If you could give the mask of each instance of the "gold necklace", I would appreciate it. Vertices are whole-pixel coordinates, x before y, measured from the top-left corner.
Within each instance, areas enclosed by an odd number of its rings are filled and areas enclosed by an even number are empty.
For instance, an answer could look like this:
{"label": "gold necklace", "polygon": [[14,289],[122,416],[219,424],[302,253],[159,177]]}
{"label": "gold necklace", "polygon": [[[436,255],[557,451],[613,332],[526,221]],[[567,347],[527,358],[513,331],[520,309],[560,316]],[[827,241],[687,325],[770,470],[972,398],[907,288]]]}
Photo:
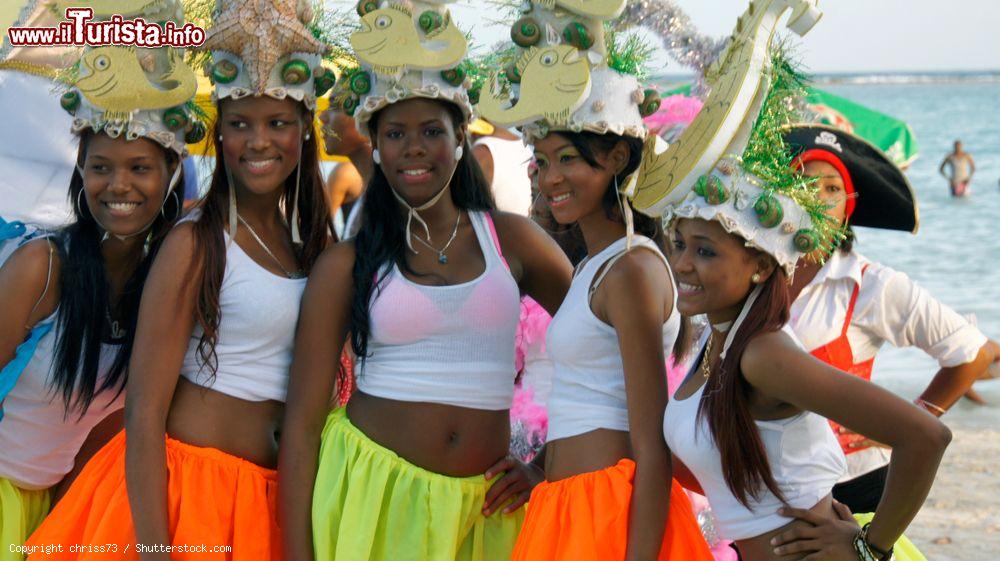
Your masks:
{"label": "gold necklace", "polygon": [[710,332],[705,349],[705,352],[702,358],[700,366],[701,372],[704,379],[708,379],[711,374],[711,368],[710,364],[711,356],[712,344],[714,336],[714,332]]}

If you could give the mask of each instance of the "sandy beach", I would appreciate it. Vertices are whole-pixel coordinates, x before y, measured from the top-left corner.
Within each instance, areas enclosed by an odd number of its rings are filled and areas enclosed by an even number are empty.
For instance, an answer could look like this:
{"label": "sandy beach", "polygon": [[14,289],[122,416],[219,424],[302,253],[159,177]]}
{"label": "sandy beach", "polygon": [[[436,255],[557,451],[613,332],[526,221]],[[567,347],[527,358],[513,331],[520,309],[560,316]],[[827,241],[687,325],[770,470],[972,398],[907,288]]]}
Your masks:
{"label": "sandy beach", "polygon": [[920,513],[906,533],[930,561],[990,561],[1000,558],[1000,456],[1000,430],[970,426],[949,421],[954,437],[946,454],[929,497]]}

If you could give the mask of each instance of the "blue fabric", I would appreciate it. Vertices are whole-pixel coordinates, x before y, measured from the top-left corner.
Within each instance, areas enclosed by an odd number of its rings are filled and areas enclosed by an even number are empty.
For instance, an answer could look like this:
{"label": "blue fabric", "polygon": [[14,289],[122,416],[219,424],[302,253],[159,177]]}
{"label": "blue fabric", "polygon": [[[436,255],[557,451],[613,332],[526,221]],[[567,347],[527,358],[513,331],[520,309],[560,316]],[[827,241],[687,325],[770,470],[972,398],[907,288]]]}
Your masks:
{"label": "blue fabric", "polygon": [[[48,321],[37,325],[33,328],[26,338],[16,349],[14,358],[0,370],[0,422],[3,418],[3,402],[32,358],[40,340],[50,331],[53,326],[54,321]],[[17,248],[39,235],[37,231],[28,232],[27,227],[19,221],[9,222],[0,217],[0,250],[4,247],[8,241],[17,239]],[[1,266],[4,259],[0,259]]]}

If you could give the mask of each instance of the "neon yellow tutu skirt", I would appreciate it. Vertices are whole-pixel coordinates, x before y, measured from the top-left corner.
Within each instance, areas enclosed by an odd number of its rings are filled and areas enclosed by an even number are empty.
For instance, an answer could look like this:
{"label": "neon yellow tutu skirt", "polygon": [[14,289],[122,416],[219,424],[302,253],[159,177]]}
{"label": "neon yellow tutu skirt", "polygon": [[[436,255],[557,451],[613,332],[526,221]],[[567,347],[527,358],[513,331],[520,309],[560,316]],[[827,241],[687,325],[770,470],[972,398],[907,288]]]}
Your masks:
{"label": "neon yellow tutu skirt", "polygon": [[[894,561],[927,561],[925,557],[909,539],[902,535],[894,545],[893,552],[893,557]],[[871,521],[874,516],[873,512],[853,515],[859,524],[863,525]]]}
{"label": "neon yellow tutu skirt", "polygon": [[409,463],[390,450],[372,441],[349,421],[344,408],[338,408],[329,415],[323,432],[312,509],[314,550],[317,561],[508,561],[524,518],[524,508],[508,515],[498,511],[487,518],[481,513],[486,493],[491,484],[482,475],[457,478],[434,473]]}
{"label": "neon yellow tutu skirt", "polygon": [[0,561],[20,561],[24,560],[24,555],[20,549],[34,530],[39,526],[49,511],[50,503],[50,497],[49,490],[25,490],[18,487],[5,478],[0,477]]}

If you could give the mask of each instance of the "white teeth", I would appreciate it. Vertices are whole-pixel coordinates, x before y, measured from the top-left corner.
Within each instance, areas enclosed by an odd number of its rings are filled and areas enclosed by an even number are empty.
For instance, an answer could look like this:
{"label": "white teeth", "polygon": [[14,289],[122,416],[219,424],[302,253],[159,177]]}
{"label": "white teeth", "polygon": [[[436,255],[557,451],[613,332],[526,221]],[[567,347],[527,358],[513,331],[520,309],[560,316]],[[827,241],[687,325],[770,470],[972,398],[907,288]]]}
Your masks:
{"label": "white teeth", "polygon": [[556,203],[564,201],[568,199],[571,195],[570,193],[567,193],[563,194],[551,197],[550,200],[551,202]]}
{"label": "white teeth", "polygon": [[418,169],[416,170],[404,170],[401,172],[405,175],[413,176],[420,175],[424,174],[429,172],[429,169]]}
{"label": "white teeth", "polygon": [[128,211],[135,208],[140,204],[137,202],[106,202],[106,207],[107,206],[113,210],[120,211]]}
{"label": "white teeth", "polygon": [[271,159],[254,161],[246,160],[248,166],[254,169],[262,169],[268,166],[272,163],[277,161],[276,157]]}
{"label": "white teeth", "polygon": [[691,292],[700,290],[703,288],[699,285],[695,285],[679,282],[678,284],[679,288],[685,291]]}

